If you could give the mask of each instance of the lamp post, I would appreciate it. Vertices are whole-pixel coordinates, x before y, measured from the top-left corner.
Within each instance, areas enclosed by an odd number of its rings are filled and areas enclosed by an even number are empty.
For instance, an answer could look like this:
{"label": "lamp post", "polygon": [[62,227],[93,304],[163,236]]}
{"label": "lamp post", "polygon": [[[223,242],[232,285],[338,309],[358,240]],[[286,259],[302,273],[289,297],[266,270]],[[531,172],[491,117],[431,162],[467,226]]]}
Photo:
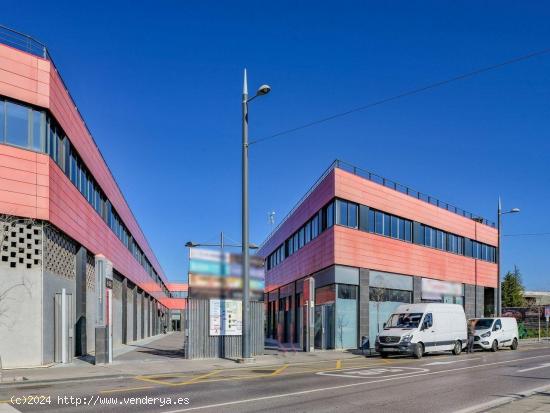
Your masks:
{"label": "lamp post", "polygon": [[242,328],[242,352],[241,356],[243,361],[251,358],[250,348],[249,311],[250,304],[249,303],[249,209],[248,186],[248,152],[249,148],[248,135],[248,103],[257,97],[265,95],[269,93],[271,89],[269,85],[263,85],[259,87],[255,95],[249,99],[248,94],[247,73],[245,68],[244,73],[242,99],[242,263],[243,267],[242,272],[243,279]]}
{"label": "lamp post", "polygon": [[497,289],[497,316],[502,316],[502,293],[501,282],[502,278],[501,271],[501,247],[502,215],[516,213],[520,212],[520,208],[512,208],[511,210],[503,212],[502,209],[501,199],[499,196],[498,203],[497,218],[498,234],[497,257],[498,282]]}

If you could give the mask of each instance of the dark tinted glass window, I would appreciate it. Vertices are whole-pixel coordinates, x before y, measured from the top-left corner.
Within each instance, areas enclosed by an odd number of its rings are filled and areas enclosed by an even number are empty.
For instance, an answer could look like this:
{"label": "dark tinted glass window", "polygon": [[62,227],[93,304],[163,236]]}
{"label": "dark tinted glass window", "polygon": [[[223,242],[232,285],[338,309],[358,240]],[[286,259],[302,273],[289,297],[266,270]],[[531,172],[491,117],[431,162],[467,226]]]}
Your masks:
{"label": "dark tinted glass window", "polygon": [[310,221],[306,224],[305,229],[305,243],[309,243],[311,240],[311,221]]}
{"label": "dark tinted glass window", "polygon": [[10,102],[6,102],[6,142],[22,147],[29,147],[28,139],[29,119],[29,109],[20,105]]}
{"label": "dark tinted glass window", "polygon": [[376,211],[375,216],[375,229],[376,233],[381,234],[385,233],[384,232],[384,215],[382,212]]}
{"label": "dark tinted glass window", "polygon": [[404,240],[410,242],[412,241],[412,231],[411,227],[412,225],[411,221],[405,220],[404,221]]}
{"label": "dark tinted glass window", "polygon": [[38,111],[32,110],[32,148],[38,151],[44,151],[44,144],[43,140],[44,136],[45,117],[43,113]]}
{"label": "dark tinted glass window", "polygon": [[371,209],[369,209],[368,214],[368,232],[374,233],[375,231],[375,211]]}
{"label": "dark tinted glass window", "polygon": [[384,225],[383,234],[387,236],[390,236],[390,226],[391,228],[390,219],[390,215],[386,214],[383,214]]}
{"label": "dark tinted glass window", "polygon": [[392,216],[391,219],[391,237],[396,238],[398,238],[399,234],[399,229],[398,218],[394,216]]}
{"label": "dark tinted glass window", "polygon": [[352,203],[348,203],[348,226],[353,228],[357,228],[358,226],[357,219],[358,211],[357,204]]}
{"label": "dark tinted glass window", "polygon": [[357,286],[352,285],[340,284],[338,286],[338,298],[341,299],[357,299]]}
{"label": "dark tinted glass window", "polygon": [[368,222],[369,208],[363,205],[359,205],[359,229],[363,231],[367,231],[368,229]]}
{"label": "dark tinted glass window", "polygon": [[327,228],[329,228],[333,226],[334,224],[334,203],[332,203],[327,206],[326,214],[326,218]]}
{"label": "dark tinted glass window", "polygon": [[336,204],[337,206],[337,216],[336,214],[337,224],[338,224],[346,226],[348,225],[348,219],[347,202],[339,200],[338,200]]}

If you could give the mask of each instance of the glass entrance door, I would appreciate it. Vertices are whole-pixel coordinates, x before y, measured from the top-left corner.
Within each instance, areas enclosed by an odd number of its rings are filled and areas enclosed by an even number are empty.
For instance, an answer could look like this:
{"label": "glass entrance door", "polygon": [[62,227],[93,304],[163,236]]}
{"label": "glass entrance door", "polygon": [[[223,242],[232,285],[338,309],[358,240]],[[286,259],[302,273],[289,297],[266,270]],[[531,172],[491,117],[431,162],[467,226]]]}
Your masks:
{"label": "glass entrance door", "polygon": [[315,318],[314,345],[316,349],[334,349],[334,304],[325,304],[321,305],[315,306]]}

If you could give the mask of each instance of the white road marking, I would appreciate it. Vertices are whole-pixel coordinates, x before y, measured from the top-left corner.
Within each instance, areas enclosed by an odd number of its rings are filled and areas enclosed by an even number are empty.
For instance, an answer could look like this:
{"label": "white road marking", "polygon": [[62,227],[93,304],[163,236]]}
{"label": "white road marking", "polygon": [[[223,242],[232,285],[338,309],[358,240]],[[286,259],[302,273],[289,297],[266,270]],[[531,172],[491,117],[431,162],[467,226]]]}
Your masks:
{"label": "white road marking", "polygon": [[443,365],[456,363],[469,361],[474,360],[479,360],[482,358],[468,358],[470,359],[465,359],[449,361],[441,361],[429,363],[424,365],[425,366]]}
{"label": "white road marking", "polygon": [[535,356],[519,359],[514,359],[497,362],[457,368],[416,374],[398,377],[393,377],[369,381],[365,381],[342,385],[323,388],[318,388],[296,392],[286,393],[247,399],[238,400],[214,404],[206,405],[174,410],[163,412],[166,413],[178,413],[182,412],[207,409],[255,402],[274,399],[285,398],[327,391],[354,387],[359,386],[365,386],[372,384],[405,378],[426,376],[466,370],[510,363],[541,358],[543,357],[548,358],[547,354],[543,355]]}
{"label": "white road marking", "polygon": [[366,368],[361,368],[347,369],[340,372],[321,372],[315,373],[318,375],[351,378],[361,378],[365,379],[395,377],[405,375],[410,375],[416,373],[428,372],[428,369],[408,367],[394,367],[372,368]]}
{"label": "white road marking", "polygon": [[521,373],[531,371],[548,367],[550,367],[550,363],[546,363],[538,366],[533,367],[519,370],[516,372]]}

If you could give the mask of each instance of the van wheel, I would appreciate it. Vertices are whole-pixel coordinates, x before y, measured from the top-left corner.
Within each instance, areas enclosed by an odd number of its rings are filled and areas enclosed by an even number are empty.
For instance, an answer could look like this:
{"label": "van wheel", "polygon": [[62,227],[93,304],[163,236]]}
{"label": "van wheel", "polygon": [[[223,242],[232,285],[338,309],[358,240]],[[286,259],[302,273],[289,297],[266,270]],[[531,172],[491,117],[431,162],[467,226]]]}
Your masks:
{"label": "van wheel", "polygon": [[456,356],[460,355],[460,354],[462,350],[462,344],[459,340],[455,342],[454,347],[452,351],[452,354]]}
{"label": "van wheel", "polygon": [[413,354],[414,358],[419,359],[421,359],[423,355],[424,351],[424,347],[422,343],[417,343]]}
{"label": "van wheel", "polygon": [[515,338],[514,337],[511,347],[512,350],[517,350],[518,346],[518,340]]}
{"label": "van wheel", "polygon": [[498,349],[498,344],[496,340],[494,340],[492,344],[491,349],[492,352],[496,352]]}

